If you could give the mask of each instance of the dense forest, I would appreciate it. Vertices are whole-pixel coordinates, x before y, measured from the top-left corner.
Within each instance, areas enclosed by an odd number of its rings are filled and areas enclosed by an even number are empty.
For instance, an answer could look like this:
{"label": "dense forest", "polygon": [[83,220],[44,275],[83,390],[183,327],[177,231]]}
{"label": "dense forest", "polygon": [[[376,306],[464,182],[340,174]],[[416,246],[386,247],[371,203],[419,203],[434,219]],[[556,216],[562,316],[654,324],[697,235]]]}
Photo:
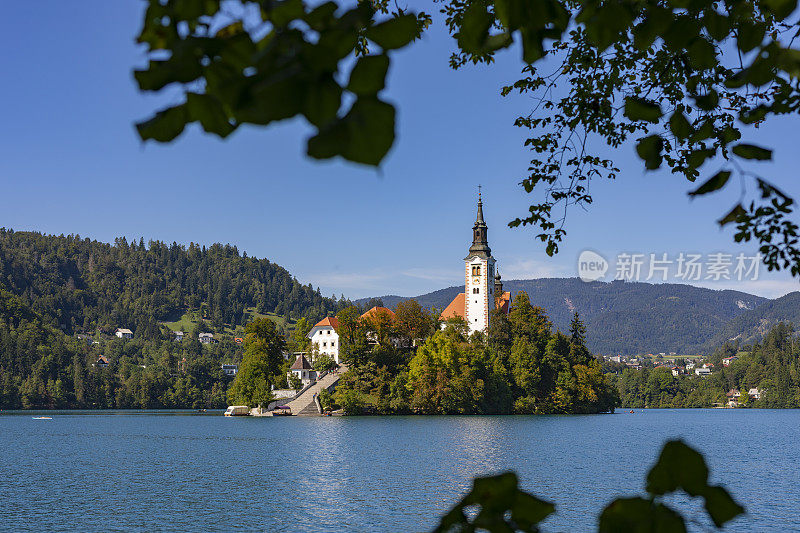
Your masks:
{"label": "dense forest", "polygon": [[194,336],[179,343],[172,340],[135,338],[126,340],[111,337],[97,343],[67,335],[59,329],[51,326],[17,296],[0,288],[0,409],[107,408],[189,408],[225,407],[229,379],[222,372],[221,363],[238,361],[242,348],[228,338],[217,344],[203,346]]}
{"label": "dense forest", "polygon": [[[522,292],[516,295],[510,314],[494,313],[488,338],[478,332],[468,336],[466,322],[450,320],[442,330],[436,316],[427,314],[415,301],[404,302],[398,306],[396,321],[357,320],[357,313],[346,309],[339,313],[341,356],[349,365],[349,370],[343,377],[333,395],[321,395],[321,401],[329,408],[343,408],[347,414],[373,413],[384,414],[416,413],[421,414],[596,413],[613,411],[618,401],[616,391],[601,371],[601,365],[585,347],[585,328],[576,315],[567,334],[556,331],[542,309],[531,304],[526,294]],[[417,348],[410,347],[413,339],[417,339]]]}
{"label": "dense forest", "polygon": [[[774,326],[765,336],[762,342],[743,348],[734,343],[727,343],[715,351],[709,359],[715,370],[709,376],[685,375],[673,376],[669,368],[620,369],[614,378],[619,391],[623,407],[644,407],[657,408],[680,407],[708,407],[726,405],[729,399],[728,392],[738,391],[740,406],[771,408],[800,408],[800,347],[791,324],[781,323]],[[722,364],[722,358],[737,356],[727,367]],[[759,398],[750,397],[747,392],[752,389],[759,389]]]}
{"label": "dense forest", "polygon": [[101,330],[109,334],[119,327],[131,329],[137,338],[156,339],[162,333],[158,322],[177,318],[187,309],[201,309],[213,326],[242,325],[247,321],[246,309],[296,318],[304,316],[313,321],[345,307],[334,299],[324,297],[310,285],[302,285],[283,268],[264,259],[256,259],[240,253],[235,246],[214,244],[207,248],[193,243],[187,247],[158,241],[128,243],[125,238],[118,238],[113,245],[75,236],[54,236],[0,229],[0,287],[19,297],[22,303],[38,314],[49,325],[61,329],[68,334]]}
{"label": "dense forest", "polygon": [[[188,247],[154,241],[129,243],[122,237],[112,245],[74,236],[54,236],[0,229],[0,409],[27,408],[192,408],[224,407],[230,378],[223,374],[221,364],[239,362],[244,347],[236,344],[231,335],[218,335],[218,342],[204,346],[198,341],[197,332],[244,324],[252,316],[246,309],[313,321],[350,303],[322,297],[319,290],[299,283],[286,270],[265,260],[247,257],[232,246],[215,244],[208,248],[191,243]],[[191,326],[183,342],[176,342],[170,330],[161,323],[194,309],[204,318]],[[112,336],[117,327],[133,330],[134,338],[126,341]]]}

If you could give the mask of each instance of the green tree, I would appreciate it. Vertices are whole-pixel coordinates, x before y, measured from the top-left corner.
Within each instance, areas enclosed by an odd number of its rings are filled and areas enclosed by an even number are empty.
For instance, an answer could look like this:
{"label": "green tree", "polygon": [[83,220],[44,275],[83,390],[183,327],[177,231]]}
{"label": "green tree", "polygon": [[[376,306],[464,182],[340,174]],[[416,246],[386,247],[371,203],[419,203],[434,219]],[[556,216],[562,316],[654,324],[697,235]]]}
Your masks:
{"label": "green tree", "polygon": [[278,380],[277,376],[283,360],[282,354],[285,344],[283,337],[279,335],[273,321],[267,318],[262,318],[249,323],[245,329],[245,353],[235,379],[228,392],[228,398],[231,403],[252,406],[265,406],[273,399],[272,388]]}

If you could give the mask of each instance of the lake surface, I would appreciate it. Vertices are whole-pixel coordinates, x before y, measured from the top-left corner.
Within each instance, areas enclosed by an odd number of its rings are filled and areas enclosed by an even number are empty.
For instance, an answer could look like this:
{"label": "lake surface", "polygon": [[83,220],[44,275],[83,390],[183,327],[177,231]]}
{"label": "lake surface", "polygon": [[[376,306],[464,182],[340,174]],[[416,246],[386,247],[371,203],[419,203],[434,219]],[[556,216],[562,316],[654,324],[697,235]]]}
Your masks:
{"label": "lake surface", "polygon": [[[31,413],[0,414],[0,531],[428,531],[437,525],[439,516],[470,488],[472,477],[516,469],[525,489],[556,504],[556,513],[543,524],[546,531],[594,531],[600,510],[616,496],[642,494],[645,475],[666,439],[682,437],[705,454],[713,482],[724,484],[749,513],[730,524],[726,531],[800,530],[800,474],[797,457],[800,440],[800,410],[641,410],[594,416],[500,417],[226,418],[217,413],[201,415],[176,412],[49,412],[54,420],[34,420]],[[672,500],[690,515],[699,514],[697,501]]]}

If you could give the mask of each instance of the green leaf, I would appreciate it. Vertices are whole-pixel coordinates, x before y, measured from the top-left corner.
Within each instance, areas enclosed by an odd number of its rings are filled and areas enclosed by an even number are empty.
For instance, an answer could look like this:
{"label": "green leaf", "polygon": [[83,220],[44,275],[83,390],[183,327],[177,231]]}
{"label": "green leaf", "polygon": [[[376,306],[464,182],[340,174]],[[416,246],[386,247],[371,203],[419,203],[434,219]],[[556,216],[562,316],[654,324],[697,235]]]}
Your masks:
{"label": "green leaf", "polygon": [[741,143],[732,147],[732,152],[736,155],[744,159],[761,160],[770,160],[772,156],[772,150],[771,150],[754,145],[745,143]]}
{"label": "green leaf", "polygon": [[305,20],[311,28],[317,31],[324,31],[334,24],[336,20],[335,14],[338,8],[338,4],[332,1],[328,1],[314,8],[305,16]]}
{"label": "green leaf", "polygon": [[717,173],[695,190],[688,193],[691,196],[697,196],[706,194],[720,189],[726,185],[732,173],[724,170]]}
{"label": "green leaf", "polygon": [[342,89],[334,79],[332,75],[328,75],[314,83],[308,85],[306,96],[307,94],[303,113],[310,122],[318,127],[324,126],[336,118],[341,104]]}
{"label": "green leaf", "polygon": [[483,1],[479,0],[469,4],[463,15],[463,20],[459,31],[457,37],[459,47],[464,51],[470,53],[481,53],[488,37],[488,33],[493,23],[493,17],[488,11],[486,4]]}
{"label": "green leaf", "polygon": [[384,88],[385,84],[385,79],[389,66],[389,58],[384,54],[379,55],[367,56],[361,57],[356,64],[351,72],[347,89],[356,94],[361,95],[374,95]]}
{"label": "green leaf", "polygon": [[797,6],[797,0],[762,0],[762,4],[766,6],[775,16],[779,20],[783,20],[794,12]]}
{"label": "green leaf", "polygon": [[750,109],[741,113],[739,119],[744,124],[752,124],[760,121],[764,119],[769,111],[769,108],[768,108],[762,104],[752,109]]}
{"label": "green leaf", "polygon": [[[474,478],[472,490],[449,512],[443,517],[435,532],[469,531],[538,531],[538,524],[555,511],[553,505],[519,489],[517,476],[511,471],[494,476]],[[469,507],[469,514],[463,511]]]}
{"label": "green leaf", "polygon": [[679,52],[686,48],[694,37],[700,34],[700,23],[694,18],[685,15],[676,17],[668,29],[662,35],[665,43],[669,49],[675,52]]}
{"label": "green leaf", "polygon": [[544,501],[522,491],[518,491],[511,507],[511,519],[518,525],[532,530],[532,526],[538,524],[555,511],[555,507],[552,503]]}
{"label": "green leaf", "polygon": [[689,45],[687,49],[689,60],[693,67],[698,70],[711,69],[717,65],[716,50],[712,44],[702,37],[698,37]]}
{"label": "green leaf", "polygon": [[302,0],[284,0],[270,2],[270,8],[267,10],[268,18],[276,27],[285,27],[294,20],[301,19],[305,16],[305,10]]}
{"label": "green leaf", "polygon": [[634,36],[634,46],[640,51],[644,51],[651,47],[657,37],[662,34],[669,26],[674,19],[674,14],[669,10],[659,6],[653,6],[648,11],[642,22],[635,27],[633,32]]}
{"label": "green leaf", "polygon": [[690,152],[687,158],[687,162],[689,167],[693,169],[696,169],[703,165],[706,160],[712,157],[716,154],[716,149],[712,148],[705,149],[695,149]]}
{"label": "green leaf", "polygon": [[621,33],[627,30],[634,20],[635,16],[632,10],[632,6],[627,3],[619,2],[604,2],[590,17],[584,17],[586,28],[586,35],[588,40],[596,45],[601,51],[606,49],[619,39]]}
{"label": "green leaf", "polygon": [[417,37],[418,33],[417,20],[415,16],[407,14],[395,17],[377,25],[370,27],[365,33],[366,37],[377,44],[385,50],[401,48],[408,44]]}
{"label": "green leaf", "polygon": [[220,8],[220,0],[172,0],[171,6],[176,18],[183,20],[189,20],[196,19],[202,16],[210,16],[216,14]]}
{"label": "green leaf", "polygon": [[737,45],[740,50],[744,52],[748,52],[762,43],[765,34],[766,28],[763,23],[752,22],[749,20],[743,20],[738,27],[738,34]]}
{"label": "green leaf", "polygon": [[710,486],[704,494],[706,510],[716,526],[721,527],[727,522],[744,513],[744,508],[737,503],[723,487],[719,486]]}
{"label": "green leaf", "polygon": [[663,139],[657,135],[653,135],[642,138],[637,144],[636,149],[638,156],[645,161],[645,167],[651,171],[660,167],[662,160],[661,152],[663,147]]}
{"label": "green leaf", "polygon": [[641,120],[653,123],[657,123],[662,116],[662,112],[660,107],[657,103],[637,97],[626,97],[624,115],[634,121]]}
{"label": "green leaf", "polygon": [[188,120],[188,116],[186,104],[182,104],[158,112],[155,116],[146,121],[135,124],[140,137],[144,141],[151,139],[160,142],[168,142],[172,140],[182,133]]}
{"label": "green leaf", "polygon": [[702,95],[697,95],[693,97],[698,108],[705,111],[710,111],[716,108],[719,103],[719,95],[716,90],[710,89],[706,94]]}
{"label": "green leaf", "polygon": [[680,110],[676,110],[671,117],[669,123],[670,129],[675,137],[682,140],[688,138],[692,133],[692,128],[689,122],[685,116]]}
{"label": "green leaf", "polygon": [[708,471],[703,456],[680,440],[672,440],[665,444],[657,461],[648,474],[646,489],[650,494],[661,495],[681,489],[693,496],[701,495],[707,487]]}
{"label": "green leaf", "polygon": [[190,121],[199,121],[206,132],[216,134],[222,138],[226,137],[235,130],[235,126],[231,123],[220,102],[212,96],[189,92],[187,95],[187,108]]}
{"label": "green leaf", "polygon": [[337,156],[341,156],[348,160],[374,166],[379,164],[392,146],[395,135],[395,111],[394,107],[373,97],[359,97],[345,117],[320,130],[318,134],[309,139],[307,149],[308,155],[318,159],[325,159]]}
{"label": "green leaf", "polygon": [[708,9],[704,14],[702,20],[711,37],[717,41],[723,41],[730,31],[730,24],[729,19],[712,9]]}
{"label": "green leaf", "polygon": [[605,508],[600,517],[598,531],[602,533],[618,533],[622,532],[641,533],[649,532],[668,533],[685,533],[686,529],[683,519],[680,515],[668,507],[660,503],[656,503],[637,497],[632,498],[621,498],[614,501]]}
{"label": "green leaf", "polygon": [[540,29],[551,25],[559,30],[564,31],[569,23],[570,15],[560,2],[551,0],[539,0],[535,2],[528,0],[495,0],[495,12],[503,27],[511,33],[521,28]]}
{"label": "green leaf", "polygon": [[144,70],[134,70],[134,76],[141,90],[146,91],[156,91],[161,89],[171,83],[187,83],[193,81],[202,75],[202,68],[197,60],[190,58],[173,57],[172,59],[163,61],[150,61],[148,69]]}
{"label": "green leaf", "polygon": [[741,218],[747,216],[747,213],[741,204],[737,204],[731,211],[718,221],[719,226],[724,226],[728,224],[733,222],[737,222]]}
{"label": "green leaf", "polygon": [[523,52],[523,61],[528,64],[532,64],[543,57],[545,53],[543,41],[544,37],[541,31],[537,29],[521,29]]}
{"label": "green leaf", "polygon": [[308,86],[304,81],[295,77],[289,77],[284,79],[270,80],[259,83],[252,87],[242,98],[238,108],[234,109],[235,119],[240,122],[265,125],[273,121],[290,118],[302,112],[306,103]]}

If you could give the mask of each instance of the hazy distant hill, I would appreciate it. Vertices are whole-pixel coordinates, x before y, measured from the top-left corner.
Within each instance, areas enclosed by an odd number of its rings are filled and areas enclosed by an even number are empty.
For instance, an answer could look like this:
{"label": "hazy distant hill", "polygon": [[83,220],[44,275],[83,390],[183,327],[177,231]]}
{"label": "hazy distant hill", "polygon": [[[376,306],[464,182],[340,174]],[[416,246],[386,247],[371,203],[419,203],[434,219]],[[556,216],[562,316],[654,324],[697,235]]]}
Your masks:
{"label": "hazy distant hill", "polygon": [[[678,284],[631,283],[619,281],[585,283],[576,278],[548,278],[544,279],[504,281],[504,288],[512,293],[525,290],[535,304],[544,307],[556,327],[566,331],[574,311],[578,311],[586,324],[589,345],[594,352],[632,354],[646,352],[666,352],[689,353],[698,351],[707,346],[725,326],[735,318],[742,317],[771,300],[743,292],[729,290],[719,291]],[[420,304],[426,307],[445,307],[464,287],[454,286],[416,297]],[[383,296],[382,301],[390,308],[405,298],[395,296]]]}

